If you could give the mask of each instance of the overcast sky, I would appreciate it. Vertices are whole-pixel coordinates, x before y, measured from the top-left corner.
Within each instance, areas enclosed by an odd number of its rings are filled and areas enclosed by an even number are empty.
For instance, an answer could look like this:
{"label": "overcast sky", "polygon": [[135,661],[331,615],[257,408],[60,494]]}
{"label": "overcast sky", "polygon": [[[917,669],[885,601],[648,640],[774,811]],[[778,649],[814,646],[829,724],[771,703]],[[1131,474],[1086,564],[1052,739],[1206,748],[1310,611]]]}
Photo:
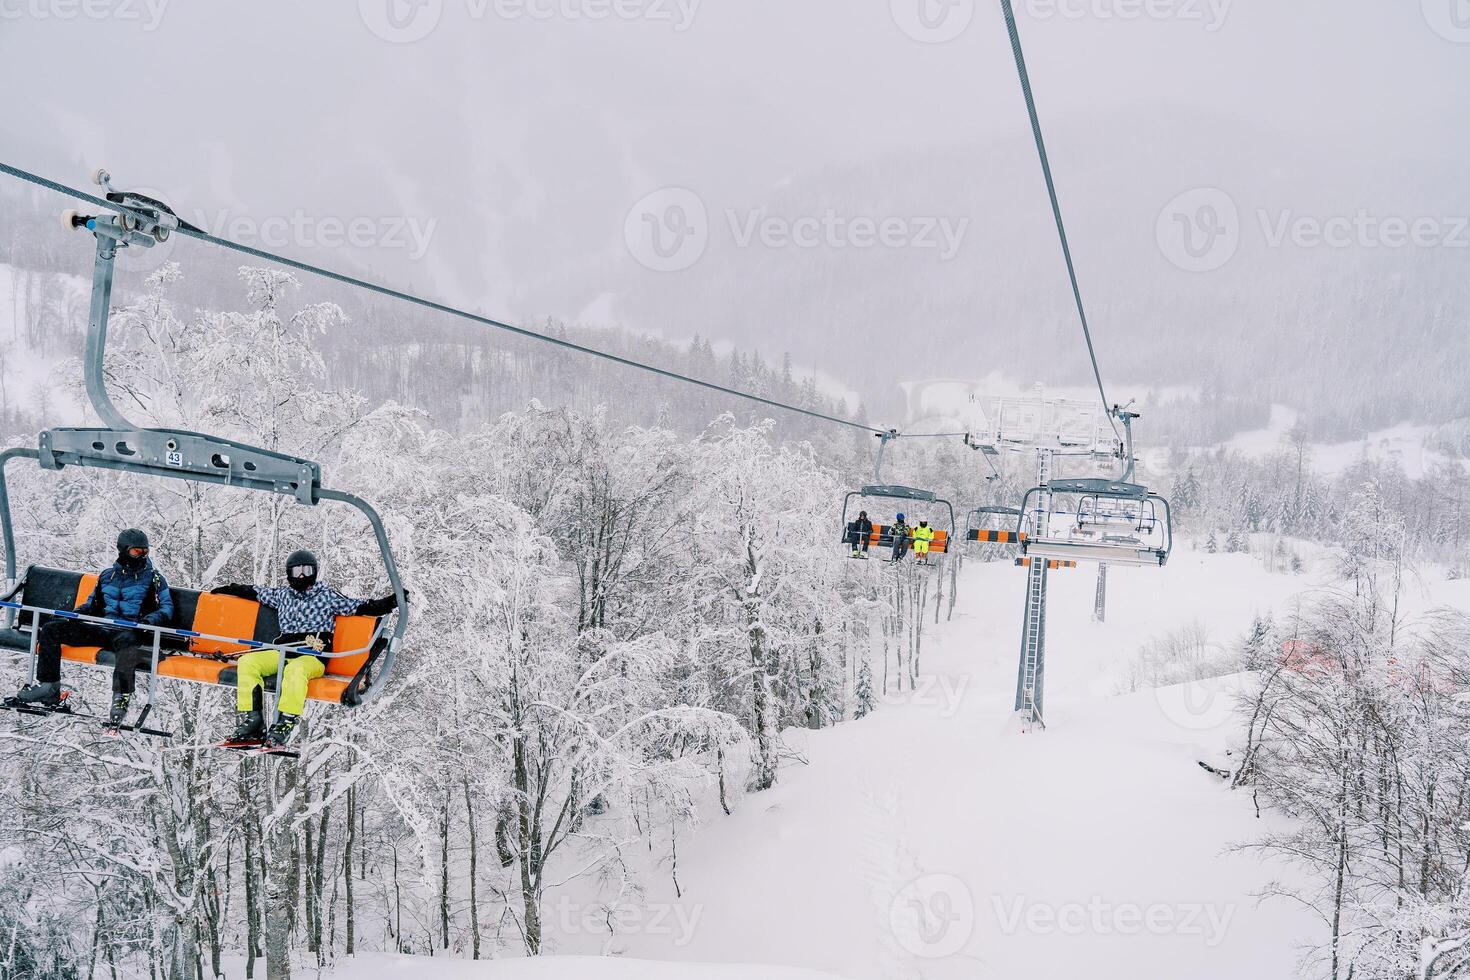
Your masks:
{"label": "overcast sky", "polygon": [[[693,187],[711,207],[762,200],[786,181],[931,147],[984,146],[1021,134],[1025,119],[998,2],[971,0],[373,0],[333,3],[134,0],[0,0],[0,79],[7,97],[0,125],[0,159],[78,182],[103,163],[121,183],[156,189],[188,216],[253,221],[304,216],[306,230],[291,233],[283,249],[325,264],[353,263],[498,315],[577,314],[527,299],[517,283],[558,265],[575,270],[602,257],[628,258],[624,221],[641,197],[662,187]],[[1154,111],[1231,118],[1289,139],[1323,185],[1352,185],[1359,174],[1415,161],[1463,183],[1470,86],[1470,3],[1449,0],[1020,0],[1017,9],[1044,123],[1062,148],[1069,128],[1125,109],[1146,128]],[[321,217],[405,218],[394,244],[344,251],[322,246]],[[1040,182],[1015,188],[1046,219]],[[1268,145],[1244,157],[1269,172],[1275,151]],[[1058,162],[1064,201],[1079,160]],[[1181,176],[1179,186],[1159,188],[1160,203],[1193,185]],[[1118,132],[1120,145],[1143,134]]]}

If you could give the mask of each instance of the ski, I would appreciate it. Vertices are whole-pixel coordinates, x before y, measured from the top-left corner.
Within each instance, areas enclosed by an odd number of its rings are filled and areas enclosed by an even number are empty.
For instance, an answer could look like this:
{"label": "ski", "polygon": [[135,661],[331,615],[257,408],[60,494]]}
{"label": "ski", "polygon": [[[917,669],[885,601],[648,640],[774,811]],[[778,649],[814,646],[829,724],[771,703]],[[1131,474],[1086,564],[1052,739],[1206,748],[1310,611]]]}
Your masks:
{"label": "ski", "polygon": [[1230,771],[1218,768],[1203,761],[1197,761],[1197,764],[1204,770],[1222,779],[1229,779],[1234,775]]}
{"label": "ski", "polygon": [[270,746],[263,740],[241,741],[227,741],[191,747],[204,751],[211,750],[225,750],[234,751],[249,755],[272,755],[293,758],[299,758],[300,752],[284,746]]}
{"label": "ski", "polygon": [[171,732],[141,726],[124,724],[119,725],[113,724],[109,718],[84,712],[73,711],[65,702],[65,697],[58,707],[46,707],[33,703],[21,702],[12,697],[0,702],[0,708],[38,717],[49,717],[56,716],[94,723],[102,727],[104,736],[119,737],[120,732],[125,731],[163,738],[172,738]]}

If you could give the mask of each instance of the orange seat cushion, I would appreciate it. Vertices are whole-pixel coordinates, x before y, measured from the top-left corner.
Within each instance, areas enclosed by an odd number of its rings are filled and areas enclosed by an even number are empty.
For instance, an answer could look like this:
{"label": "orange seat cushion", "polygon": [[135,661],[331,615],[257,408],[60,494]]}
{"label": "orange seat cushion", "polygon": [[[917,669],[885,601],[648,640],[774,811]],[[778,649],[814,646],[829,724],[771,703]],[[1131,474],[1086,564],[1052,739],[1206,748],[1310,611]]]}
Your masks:
{"label": "orange seat cushion", "polygon": [[158,675],[206,683],[218,683],[220,672],[232,665],[226,662],[185,655],[169,656],[160,661]]}
{"label": "orange seat cushion", "polygon": [[320,678],[312,679],[308,684],[307,697],[310,699],[337,703],[341,702],[343,694],[352,678],[336,676],[329,674]]}
{"label": "orange seat cushion", "polygon": [[101,648],[97,646],[62,646],[61,655],[64,660],[80,663],[95,665]]}
{"label": "orange seat cushion", "polygon": [[[253,638],[260,607],[256,602],[231,596],[206,593],[200,594],[191,628],[196,631],[221,636],[244,638]],[[202,638],[190,638],[189,650],[203,654],[235,654],[249,650],[249,646]]]}

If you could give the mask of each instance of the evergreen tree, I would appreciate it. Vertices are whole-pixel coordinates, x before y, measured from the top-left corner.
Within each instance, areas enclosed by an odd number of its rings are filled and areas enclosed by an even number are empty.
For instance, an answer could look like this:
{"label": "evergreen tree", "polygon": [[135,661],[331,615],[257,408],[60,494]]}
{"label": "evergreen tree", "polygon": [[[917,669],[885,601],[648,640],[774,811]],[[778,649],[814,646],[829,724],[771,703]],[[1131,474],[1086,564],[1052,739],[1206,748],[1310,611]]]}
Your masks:
{"label": "evergreen tree", "polygon": [[875,706],[872,673],[869,663],[865,656],[860,666],[858,673],[855,696],[855,719],[861,719],[873,711]]}

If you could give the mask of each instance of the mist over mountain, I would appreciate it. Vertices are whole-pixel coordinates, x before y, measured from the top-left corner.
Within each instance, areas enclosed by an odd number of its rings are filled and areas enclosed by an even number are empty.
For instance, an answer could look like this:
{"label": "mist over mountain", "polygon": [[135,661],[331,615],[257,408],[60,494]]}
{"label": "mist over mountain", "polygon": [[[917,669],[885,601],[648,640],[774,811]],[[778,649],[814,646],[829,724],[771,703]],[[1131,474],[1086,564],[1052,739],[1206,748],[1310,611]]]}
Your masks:
{"label": "mist over mountain", "polygon": [[[41,83],[0,121],[4,158],[81,184],[92,165],[107,164],[122,185],[151,189],[215,231],[516,321],[616,326],[792,359],[860,399],[876,418],[902,410],[898,381],[939,376],[1083,384],[1089,371],[999,12],[980,4],[954,39],[923,44],[888,7],[757,2],[652,6],[632,20],[593,20],[572,4],[541,20],[482,4],[434,4],[422,38],[385,37],[373,2],[338,11],[267,2],[210,16],[170,5],[158,19],[11,19],[0,32],[0,56]],[[1467,248],[1464,127],[1453,127],[1470,62],[1416,5],[1164,3],[1157,17],[1126,17],[1109,5],[1022,3],[1018,12],[1100,362],[1114,385],[1190,388],[1199,400],[1149,418],[1151,433],[1175,444],[1209,441],[1267,420],[1272,402],[1289,403],[1321,438],[1344,438],[1403,421],[1433,423],[1470,415],[1464,382]],[[84,59],[64,65],[46,54],[59,43],[156,58],[149,70],[120,71]],[[648,256],[642,236],[658,230],[676,248],[687,230],[698,247],[664,260]],[[366,220],[370,234],[356,242],[339,229]],[[224,23],[234,44],[214,44]]]}

